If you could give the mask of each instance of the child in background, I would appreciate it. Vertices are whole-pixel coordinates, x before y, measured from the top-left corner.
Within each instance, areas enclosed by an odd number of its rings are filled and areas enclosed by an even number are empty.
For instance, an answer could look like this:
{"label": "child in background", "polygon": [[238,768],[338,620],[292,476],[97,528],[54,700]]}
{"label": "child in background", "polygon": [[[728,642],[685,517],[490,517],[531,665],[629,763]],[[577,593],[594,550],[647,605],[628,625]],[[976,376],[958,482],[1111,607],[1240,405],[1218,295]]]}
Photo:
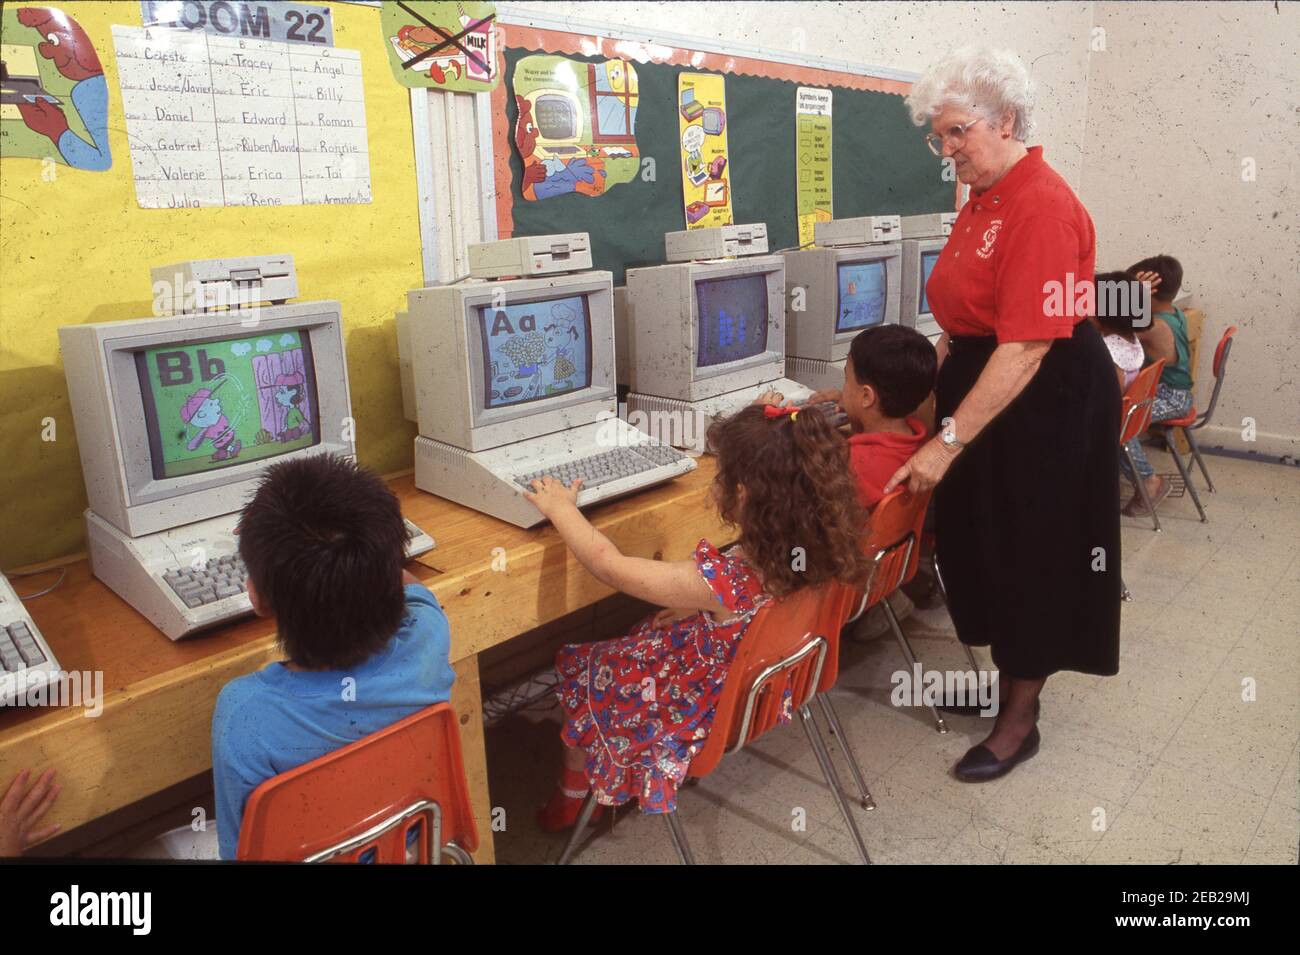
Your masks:
{"label": "child in background", "polygon": [[[866,568],[858,537],[867,520],[849,472],[847,444],[820,410],[751,405],[711,426],[708,439],[719,460],[713,495],[721,517],[739,528],[739,550],[726,555],[701,539],[691,560],[668,562],[625,556],[585,519],[575,505],[580,479],[567,489],[553,477],[535,481],[525,496],[550,520],[580,563],[602,582],[629,595],[668,608],[642,621],[627,637],[592,644],[566,646],[557,654],[558,696],[565,714],[563,775],[555,795],[539,813],[541,828],[553,832],[572,826],[591,785],[600,804],[614,807],[636,797],[643,812],[673,812],[677,790],[708,736],[729,666],[755,612],[771,598],[836,580],[861,584]],[[806,567],[791,559],[797,553],[805,555]]]}
{"label": "child in background", "polygon": [[449,663],[449,626],[436,597],[403,569],[407,532],[397,499],[379,477],[341,456],[319,455],[271,465],[239,522],[239,550],[248,570],[247,590],[255,613],[275,618],[279,640],[288,659],[228,683],[219,694],[213,719],[212,752],[220,858],[234,859],[246,800],[260,783],[359,739],[449,697],[454,675]]}
{"label": "child in background", "polygon": [[911,416],[934,389],[937,373],[937,356],[933,346],[923,334],[899,324],[877,325],[860,332],[851,343],[842,390],[829,389],[814,394],[808,402],[834,401],[846,411],[853,432],[849,439],[851,465],[863,505],[872,509],[881,499],[884,485],[928,437],[923,422]]}
{"label": "child in background", "polygon": [[1144,350],[1135,330],[1135,320],[1145,313],[1145,292],[1139,293],[1142,297],[1134,303],[1127,292],[1115,291],[1119,285],[1130,286],[1135,280],[1125,272],[1116,271],[1096,274],[1096,302],[1094,324],[1101,332],[1116,369],[1117,378],[1121,392],[1127,389],[1144,365]]}
{"label": "child in background", "polygon": [[[1193,400],[1189,345],[1186,315],[1172,303],[1181,288],[1183,273],[1182,265],[1171,256],[1160,255],[1138,261],[1127,270],[1129,277],[1150,285],[1152,300],[1152,319],[1150,326],[1137,332],[1148,363],[1164,358],[1166,362],[1158,387],[1151,418],[1152,423],[1184,416],[1191,409]],[[1135,438],[1128,444],[1138,473],[1145,484],[1154,509],[1169,492],[1169,484],[1164,478],[1154,473],[1139,439]],[[1137,491],[1121,511],[1127,516],[1146,516],[1149,512]],[[1121,456],[1121,468],[1131,481],[1136,480],[1125,456]]]}

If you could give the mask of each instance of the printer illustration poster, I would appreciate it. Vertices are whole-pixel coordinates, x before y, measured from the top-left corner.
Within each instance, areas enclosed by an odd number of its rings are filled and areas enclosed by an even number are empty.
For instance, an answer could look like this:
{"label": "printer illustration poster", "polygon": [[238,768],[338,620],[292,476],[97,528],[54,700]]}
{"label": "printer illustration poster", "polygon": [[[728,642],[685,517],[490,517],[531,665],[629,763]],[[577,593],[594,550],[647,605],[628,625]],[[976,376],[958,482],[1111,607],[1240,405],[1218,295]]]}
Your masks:
{"label": "printer illustration poster", "polygon": [[111,155],[107,136],[108,100],[106,81],[99,56],[83,29],[71,18],[56,8],[10,5],[0,7],[0,127],[0,157],[48,159],[79,169],[101,171],[111,168]]}
{"label": "printer illustration poster", "polygon": [[407,0],[403,3],[384,3],[381,7],[381,26],[392,72],[401,85],[412,88],[430,88],[461,92],[485,92],[495,88],[499,80],[499,60],[494,22],[495,4],[487,2],[426,2]]}
{"label": "printer illustration poster", "polygon": [[724,78],[714,74],[680,73],[678,79],[678,106],[686,229],[704,228],[732,224],[732,198],[730,192],[726,127],[727,123]]}
{"label": "printer illustration poster", "polygon": [[192,345],[162,347],[143,351],[137,357],[155,476],[160,479],[191,474],[269,457],[317,444],[319,432],[313,378],[307,373],[300,332],[279,333]]}
{"label": "printer illustration poster", "polygon": [[797,180],[796,189],[799,244],[803,246],[814,242],[814,223],[832,219],[832,91],[803,87],[798,87],[796,101],[796,160]]}
{"label": "printer illustration poster", "polygon": [[542,55],[525,57],[517,62],[512,86],[518,113],[514,140],[523,163],[522,196],[531,202],[573,193],[597,197],[613,186],[629,182],[639,173],[640,161],[635,134],[639,97],[637,72],[631,63],[620,59],[586,63],[559,56]]}

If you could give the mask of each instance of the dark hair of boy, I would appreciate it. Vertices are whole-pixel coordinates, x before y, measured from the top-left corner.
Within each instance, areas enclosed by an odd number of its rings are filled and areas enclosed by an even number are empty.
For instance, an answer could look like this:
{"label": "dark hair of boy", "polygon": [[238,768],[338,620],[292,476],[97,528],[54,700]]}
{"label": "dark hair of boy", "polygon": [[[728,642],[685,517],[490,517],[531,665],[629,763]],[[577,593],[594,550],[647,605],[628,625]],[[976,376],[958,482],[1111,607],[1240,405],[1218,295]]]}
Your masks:
{"label": "dark hair of boy", "polygon": [[1159,286],[1154,289],[1153,297],[1163,302],[1172,302],[1180,290],[1183,277],[1183,269],[1178,260],[1171,256],[1162,254],[1144,259],[1131,266],[1126,270],[1131,277],[1140,272],[1153,272],[1159,275],[1161,280]]}
{"label": "dark hair of boy", "polygon": [[1145,285],[1136,281],[1129,272],[1114,271],[1096,274],[1095,279],[1095,314],[1098,325],[1106,332],[1130,337],[1135,329],[1135,320],[1145,318],[1144,300],[1146,295]]}
{"label": "dark hair of boy", "polygon": [[[764,406],[750,405],[731,416],[714,421],[708,431],[709,446],[715,450],[718,466],[714,481],[715,498],[721,518],[740,529],[739,542],[751,566],[757,571],[766,592],[776,597],[835,580],[861,586],[870,570],[858,541],[868,516],[860,502],[850,466],[847,442],[817,407],[807,407],[796,414],[768,417]],[[807,566],[796,566],[796,557],[802,553]]]}
{"label": "dark hair of boy", "polygon": [[407,532],[396,496],[377,475],[338,455],[317,455],[281,462],[269,467],[239,521],[239,550],[261,604],[275,616],[280,643],[291,662],[306,669],[344,669],[359,664],[384,647],[399,628],[406,611],[402,577]]}
{"label": "dark hair of boy", "polygon": [[849,359],[852,363],[855,378],[858,383],[871,385],[877,394],[882,412],[889,418],[901,418],[915,411],[934,389],[937,372],[937,355],[933,346],[924,335],[911,328],[895,324],[873,326],[861,332],[852,340]]}

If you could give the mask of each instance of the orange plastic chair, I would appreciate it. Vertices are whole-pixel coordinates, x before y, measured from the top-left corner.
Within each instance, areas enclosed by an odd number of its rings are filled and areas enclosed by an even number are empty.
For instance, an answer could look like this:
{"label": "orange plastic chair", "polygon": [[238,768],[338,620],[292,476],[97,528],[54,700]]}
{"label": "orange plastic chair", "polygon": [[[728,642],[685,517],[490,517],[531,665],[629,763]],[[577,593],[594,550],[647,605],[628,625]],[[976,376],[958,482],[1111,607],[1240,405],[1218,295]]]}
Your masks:
{"label": "orange plastic chair", "polygon": [[1174,443],[1170,432],[1174,429],[1181,429],[1210,492],[1215,494],[1215,489],[1197,443],[1194,432],[1208,425],[1212,419],[1226,374],[1226,362],[1238,327],[1230,326],[1224,333],[1216,347],[1212,365],[1212,371],[1215,382],[1207,409],[1204,413],[1199,415],[1193,406],[1184,417],[1156,422],[1155,426],[1164,435],[1166,444],[1178,464],[1187,486],[1204,520],[1205,516],[1180,453]]}
{"label": "orange plastic chair", "polygon": [[464,771],[457,720],[450,703],[435,704],[366,737],[260,784],[251,795],[245,809],[236,856],[238,860],[439,864],[445,856],[458,864],[471,864],[478,842]]}
{"label": "orange plastic chair", "polygon": [[[840,630],[856,601],[856,592],[850,587],[834,583],[794,592],[759,609],[743,635],[717,705],[713,728],[701,752],[692,759],[687,775],[693,778],[705,777],[715,769],[723,756],[745,747],[782,722],[783,716],[798,716],[841,813],[864,862],[870,865],[870,857],[809,704],[817,700],[833,734],[837,736],[852,766],[864,809],[875,808],[826,691],[834,685],[838,672]],[[559,863],[568,863],[596,807],[594,791],[587,797]],[[677,813],[663,814],[681,863],[695,864]]]}
{"label": "orange plastic chair", "polygon": [[1144,481],[1139,478],[1128,443],[1142,434],[1149,427],[1158,384],[1165,365],[1165,360],[1161,359],[1139,371],[1122,396],[1120,446],[1128,460],[1134,484],[1152,518],[1155,532],[1160,532],[1161,528],[1158,516],[1147,492]]}
{"label": "orange plastic chair", "polygon": [[[875,606],[880,606],[888,621],[897,642],[910,668],[915,671],[917,658],[887,598],[900,587],[912,580],[919,564],[923,523],[932,492],[914,494],[901,486],[882,499],[872,511],[870,527],[865,547],[872,560],[873,569],[866,590],[860,594],[855,611],[848,619],[855,620]],[[938,732],[947,733],[946,724],[936,707],[929,705]],[[946,603],[946,591],[936,557],[934,563],[935,576]],[[973,671],[978,671],[978,665],[968,645],[962,644]]]}

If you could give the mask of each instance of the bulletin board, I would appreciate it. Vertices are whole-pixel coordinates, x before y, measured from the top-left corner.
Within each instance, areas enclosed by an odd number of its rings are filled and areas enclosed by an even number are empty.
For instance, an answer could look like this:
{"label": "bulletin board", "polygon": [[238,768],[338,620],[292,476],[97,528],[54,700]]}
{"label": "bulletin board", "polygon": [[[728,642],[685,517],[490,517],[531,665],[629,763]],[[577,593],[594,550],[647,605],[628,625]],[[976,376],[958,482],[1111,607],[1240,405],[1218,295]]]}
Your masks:
{"label": "bulletin board", "polygon": [[[503,23],[499,27],[505,80],[492,94],[498,237],[575,232],[590,233],[594,268],[613,271],[615,284],[622,284],[625,268],[663,263],[663,233],[686,229],[679,162],[677,76],[684,72],[715,72],[725,76],[732,199],[735,223],[765,222],[772,251],[798,245],[796,194],[796,90],[800,85],[832,89],[834,212],[836,218],[882,214],[914,215],[955,209],[956,183],[942,179],[940,160],[930,152],[903,103],[911,84],[900,80],[773,61]],[[512,92],[515,69],[522,57],[555,52],[586,63],[619,58],[633,62],[640,82],[635,140],[641,157],[655,160],[654,180],[640,176],[599,196],[563,195],[538,202],[522,198],[522,162],[513,141],[517,112]]]}

